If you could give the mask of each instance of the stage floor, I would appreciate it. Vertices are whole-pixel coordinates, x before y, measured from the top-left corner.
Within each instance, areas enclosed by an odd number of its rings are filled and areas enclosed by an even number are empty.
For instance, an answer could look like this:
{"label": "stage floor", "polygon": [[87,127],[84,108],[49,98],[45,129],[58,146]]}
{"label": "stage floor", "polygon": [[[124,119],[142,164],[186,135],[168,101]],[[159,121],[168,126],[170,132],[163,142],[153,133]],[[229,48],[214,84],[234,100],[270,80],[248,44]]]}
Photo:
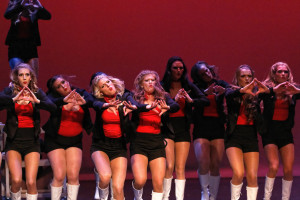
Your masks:
{"label": "stage floor", "polygon": [[[198,179],[187,179],[186,186],[185,196],[185,200],[196,200],[201,199],[200,185]],[[92,200],[94,195],[95,183],[94,181],[81,181],[81,186],[80,188],[78,200]],[[218,196],[218,200],[230,200],[230,178],[222,178],[220,184]],[[300,192],[299,188],[300,182],[300,177],[295,177],[290,200],[300,200]],[[272,200],[281,200],[281,177],[277,177],[275,183],[272,198]],[[144,192],[143,199],[146,200],[151,200],[151,193],[152,189],[151,180],[148,180],[144,188]],[[128,200],[133,200],[133,193],[131,187],[131,181],[127,180],[125,184],[125,198]],[[257,199],[263,199],[264,182],[264,178],[258,178],[259,190]],[[246,183],[244,182],[242,193],[240,200],[246,200]],[[170,200],[175,200],[174,189],[174,182],[173,182]]]}

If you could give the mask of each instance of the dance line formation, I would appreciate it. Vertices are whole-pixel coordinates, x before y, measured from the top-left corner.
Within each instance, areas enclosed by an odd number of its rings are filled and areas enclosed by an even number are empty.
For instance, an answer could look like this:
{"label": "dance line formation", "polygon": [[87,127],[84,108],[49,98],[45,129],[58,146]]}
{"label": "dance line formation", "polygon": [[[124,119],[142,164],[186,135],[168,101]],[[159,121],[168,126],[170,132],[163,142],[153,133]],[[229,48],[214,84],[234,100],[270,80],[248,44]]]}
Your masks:
{"label": "dance line formation", "polygon": [[[173,178],[175,183],[175,200],[183,200],[186,182],[185,167],[192,140],[197,163],[197,171],[201,188],[201,200],[216,200],[220,181],[220,166],[225,151],[233,173],[231,181],[231,200],[236,200],[240,198],[244,175],[247,181],[246,191],[248,200],[256,200],[258,191],[257,176],[259,164],[258,134],[260,135],[269,166],[265,181],[264,200],[270,200],[275,179],[279,166],[279,154],[283,165],[282,192],[282,199],[286,200],[290,198],[293,180],[294,146],[292,130],[294,123],[296,101],[300,98],[300,89],[298,84],[294,81],[292,71],[286,62],[278,62],[271,66],[269,73],[265,80],[261,81],[256,78],[253,68],[245,64],[238,67],[234,74],[232,83],[228,83],[220,78],[216,71],[216,67],[203,61],[197,61],[191,69],[192,82],[188,77],[188,70],[182,58],[174,55],[167,62],[165,72],[161,80],[157,72],[150,69],[143,69],[135,78],[133,91],[126,89],[124,81],[104,72],[96,72],[91,76],[89,91],[73,86],[67,76],[58,74],[49,78],[47,82],[47,91],[43,92],[37,85],[38,73],[38,59],[37,48],[41,43],[38,28],[37,19],[50,20],[51,15],[38,0],[10,0],[4,17],[11,20],[11,25],[6,41],[8,48],[8,58],[11,69],[10,82],[0,93],[0,110],[8,110],[4,130],[7,135],[4,151],[11,177],[11,200],[21,200],[22,170],[22,161],[25,160],[26,200],[36,200],[38,196],[37,177],[41,148],[39,135],[42,127],[45,132],[43,151],[47,154],[53,173],[53,178],[50,184],[52,200],[60,200],[65,177],[67,181],[67,200],[77,200],[80,185],[79,177],[82,161],[83,133],[92,134],[92,143],[90,147],[90,155],[95,167],[90,171],[95,173],[96,179],[95,199],[107,200],[110,192],[111,199],[124,200],[124,186],[127,170],[127,150],[130,152],[131,169],[133,174],[132,188],[135,200],[143,200],[143,188],[147,180],[147,171],[149,165],[152,181],[152,200],[169,200]],[[45,124],[40,123],[40,108],[47,111],[51,114]],[[91,110],[96,115],[94,123],[90,115]]]}

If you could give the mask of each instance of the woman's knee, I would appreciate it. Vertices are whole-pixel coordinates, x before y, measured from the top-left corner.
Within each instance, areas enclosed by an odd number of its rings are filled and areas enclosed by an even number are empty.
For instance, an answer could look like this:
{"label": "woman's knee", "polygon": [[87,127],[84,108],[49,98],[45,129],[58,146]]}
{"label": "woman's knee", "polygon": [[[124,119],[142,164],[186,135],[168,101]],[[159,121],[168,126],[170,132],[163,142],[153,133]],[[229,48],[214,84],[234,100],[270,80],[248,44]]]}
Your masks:
{"label": "woman's knee", "polygon": [[29,190],[29,187],[31,189],[36,188],[36,179],[27,179],[26,182],[26,186]]}
{"label": "woman's knee", "polygon": [[241,182],[243,180],[244,176],[244,170],[236,170],[234,171],[233,172],[233,177],[237,180],[239,180]]}
{"label": "woman's knee", "polygon": [[119,196],[119,195],[123,194],[124,184],[113,184],[113,193]]}
{"label": "woman's knee", "polygon": [[184,176],[185,174],[185,166],[176,166],[175,171],[177,176]]}
{"label": "woman's knee", "polygon": [[12,177],[11,181],[12,185],[19,186],[22,184],[22,177]]}
{"label": "woman's knee", "polygon": [[134,182],[135,187],[136,189],[141,188],[143,188],[147,180],[147,177],[135,177]]}
{"label": "woman's knee", "polygon": [[110,173],[99,173],[100,182],[106,185],[107,184],[109,184],[112,174]]}
{"label": "woman's knee", "polygon": [[172,162],[167,162],[166,165],[166,170],[170,172],[173,172],[174,170],[174,163]]}
{"label": "woman's knee", "polygon": [[269,164],[269,171],[276,173],[277,173],[279,166],[279,161],[271,161]]}

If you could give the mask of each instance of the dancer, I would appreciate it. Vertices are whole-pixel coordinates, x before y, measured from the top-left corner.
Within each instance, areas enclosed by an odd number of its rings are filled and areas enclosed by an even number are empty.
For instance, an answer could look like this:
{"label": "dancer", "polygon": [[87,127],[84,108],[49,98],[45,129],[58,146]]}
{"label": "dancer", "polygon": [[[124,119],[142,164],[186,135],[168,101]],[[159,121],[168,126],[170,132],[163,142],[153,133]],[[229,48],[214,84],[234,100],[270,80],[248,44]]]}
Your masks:
{"label": "dancer", "polygon": [[126,137],[129,133],[127,127],[129,122],[128,113],[137,108],[136,103],[130,95],[129,93],[124,93],[125,87],[124,82],[118,79],[102,73],[102,74],[94,76],[91,86],[93,95],[96,99],[94,103],[94,108],[96,111],[96,117],[92,144],[91,149],[91,156],[97,170],[99,177],[99,182],[98,186],[100,200],[107,200],[109,193],[109,184],[112,179],[112,195],[111,199],[122,200],[124,199],[124,191],[123,191],[127,168],[127,160]]}
{"label": "dancer", "polygon": [[40,145],[39,141],[40,125],[40,115],[39,110],[43,109],[51,112],[55,112],[56,106],[47,97],[43,91],[36,86],[37,80],[34,72],[28,64],[22,63],[13,69],[11,75],[11,82],[9,87],[4,89],[1,95],[6,95],[11,97],[11,99],[4,107],[7,111],[7,119],[4,130],[7,134],[7,138],[5,148],[6,156],[11,178],[11,196],[13,200],[21,200],[22,168],[22,158],[25,162],[25,170],[27,193],[27,200],[36,200],[38,196],[37,191],[36,181],[40,157]]}
{"label": "dancer", "polygon": [[266,177],[264,195],[264,200],[270,200],[275,179],[279,165],[279,156],[280,154],[283,165],[282,194],[282,200],[288,200],[290,197],[293,180],[294,149],[294,144],[292,130],[294,123],[296,100],[300,98],[300,89],[298,88],[293,80],[293,76],[290,67],[285,62],[276,62],[271,68],[267,78],[264,82],[269,88],[270,86],[272,92],[264,97],[264,119],[267,125],[266,133],[262,135],[262,140],[266,156],[269,164],[269,168]]}
{"label": "dancer", "polygon": [[93,100],[92,96],[87,92],[85,90],[73,87],[62,75],[56,75],[47,80],[47,89],[48,87],[47,96],[56,104],[57,108],[56,112],[51,115],[49,121],[42,127],[45,131],[45,150],[50,161],[53,172],[53,180],[51,184],[51,200],[60,200],[61,196],[64,179],[67,177],[67,195],[68,200],[76,200],[80,184],[79,183],[79,176],[82,160],[82,132],[84,128],[89,135],[92,128],[92,124],[88,107],[92,107]]}
{"label": "dancer", "polygon": [[6,19],[11,19],[11,24],[6,40],[5,44],[9,46],[8,49],[8,58],[11,69],[13,69],[19,64],[24,62],[29,63],[35,72],[36,76],[38,75],[38,71],[39,65],[37,47],[41,45],[41,43],[38,25],[38,20],[40,19],[47,20],[51,19],[51,15],[42,5],[38,0],[10,0],[6,11],[4,15]]}
{"label": "dancer", "polygon": [[191,73],[193,81],[209,100],[211,104],[204,106],[196,106],[194,113],[194,126],[193,133],[194,149],[198,165],[198,175],[202,191],[201,200],[216,200],[220,181],[220,173],[219,171],[224,151],[225,118],[226,118],[224,111],[224,100],[225,90],[229,85],[225,81],[218,79],[214,66],[209,66],[206,62],[198,61],[192,68]]}
{"label": "dancer", "polygon": [[167,112],[175,112],[179,110],[179,105],[172,100],[163,89],[159,82],[159,77],[156,71],[144,70],[139,73],[134,82],[135,86],[134,97],[138,103],[148,105],[138,109],[139,112],[133,114],[133,121],[138,122],[136,131],[130,142],[131,163],[134,180],[132,185],[133,187],[135,200],[142,200],[143,187],[147,179],[147,166],[149,165],[152,176],[152,183],[153,187],[152,196],[152,200],[161,200],[163,197],[163,182],[166,168],[165,151],[165,144],[160,129],[161,122],[166,122]]}
{"label": "dancer", "polygon": [[190,126],[192,115],[192,109],[195,104],[200,104],[204,102],[208,103],[208,101],[196,86],[188,80],[187,73],[187,69],[182,59],[177,56],[173,56],[168,60],[165,73],[161,83],[165,91],[169,93],[172,98],[180,105],[180,110],[175,113],[170,113],[168,125],[172,127],[172,132],[166,124],[162,128],[162,134],[167,142],[166,151],[166,172],[164,180],[164,192],[163,199],[168,200],[171,188],[173,176],[174,166],[175,165],[176,178],[175,181],[175,195],[177,200],[184,200],[185,182],[186,182],[185,175],[185,166],[189,151],[191,139],[190,134]]}
{"label": "dancer", "polygon": [[[247,200],[256,200],[258,191],[257,178],[257,174],[259,162],[259,152],[257,136],[257,131],[261,122],[259,102],[257,97],[259,93],[269,92],[269,89],[256,79],[254,79],[254,72],[249,65],[241,65],[236,71],[233,82],[234,86],[231,88],[227,88],[225,94],[228,112],[228,119],[225,143],[226,153],[233,172],[231,183],[231,200],[235,200],[239,199],[241,190],[243,183],[244,171],[246,171],[247,187]],[[258,91],[255,93],[255,86],[257,86]]]}

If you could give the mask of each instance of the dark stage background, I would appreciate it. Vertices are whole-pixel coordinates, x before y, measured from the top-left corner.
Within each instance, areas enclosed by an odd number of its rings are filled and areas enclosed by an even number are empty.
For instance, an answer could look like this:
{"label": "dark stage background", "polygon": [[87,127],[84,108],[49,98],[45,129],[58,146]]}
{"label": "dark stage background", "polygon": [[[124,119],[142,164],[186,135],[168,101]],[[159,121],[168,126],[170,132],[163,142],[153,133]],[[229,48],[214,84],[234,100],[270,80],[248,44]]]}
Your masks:
{"label": "dark stage background", "polygon": [[[156,70],[162,77],[167,60],[170,56],[177,55],[182,57],[190,70],[192,65],[198,60],[204,60],[219,67],[219,76],[230,83],[235,70],[241,64],[248,64],[254,68],[258,79],[262,80],[266,77],[271,65],[278,61],[287,62],[293,70],[295,80],[300,83],[300,71],[299,67],[300,59],[300,4],[298,0],[282,1],[276,0],[272,1],[246,0],[242,1],[234,0],[225,1],[193,0],[188,1],[168,0],[154,0],[150,1],[142,0],[83,0],[69,1],[40,0],[41,2],[52,14],[51,21],[39,21],[42,45],[39,49],[40,62],[39,83],[40,88],[46,89],[46,82],[49,77],[56,74],[76,75],[72,83],[80,87],[88,89],[88,85],[91,74],[97,71],[101,71],[124,80],[128,89],[132,89],[135,76],[143,69],[149,69]],[[10,69],[7,60],[7,46],[3,45],[10,23],[11,22],[0,16],[0,89],[8,85]],[[91,141],[91,136],[84,135],[84,154],[81,179],[93,178],[92,173],[93,164],[90,159],[89,148]],[[300,140],[299,134],[300,130],[299,119],[300,110],[298,105],[294,132],[296,149],[295,164],[295,175],[300,175],[300,156],[298,152]],[[192,145],[191,152],[187,165],[188,177],[196,176],[196,165]],[[260,168],[259,175],[264,176],[266,172],[266,162],[263,151],[261,151]],[[225,156],[224,157],[222,176],[231,176],[231,171]],[[4,14],[8,0],[0,0],[0,15]],[[5,113],[3,110],[0,114],[0,121],[5,122]],[[46,121],[48,114],[43,112],[42,121]]]}

